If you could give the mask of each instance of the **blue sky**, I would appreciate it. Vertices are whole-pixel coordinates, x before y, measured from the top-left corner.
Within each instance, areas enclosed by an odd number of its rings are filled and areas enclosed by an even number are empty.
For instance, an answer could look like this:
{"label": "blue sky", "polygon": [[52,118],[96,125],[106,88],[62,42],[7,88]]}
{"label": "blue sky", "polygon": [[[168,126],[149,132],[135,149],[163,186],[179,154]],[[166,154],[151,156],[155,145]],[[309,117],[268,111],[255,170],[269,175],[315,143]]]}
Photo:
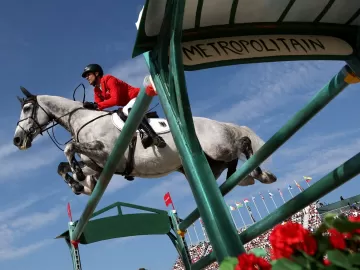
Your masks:
{"label": "blue sky", "polygon": [[[58,163],[65,160],[64,154],[55,147],[47,136],[40,138],[27,152],[20,152],[12,144],[12,138],[21,109],[15,95],[20,95],[19,85],[23,85],[33,92],[39,94],[59,95],[71,98],[73,89],[81,82],[86,83],[80,76],[84,66],[95,61],[103,66],[106,73],[110,73],[134,85],[139,86],[147,72],[142,56],[130,59],[136,32],[135,23],[143,1],[134,0],[124,4],[120,1],[71,1],[46,2],[21,0],[3,3],[0,13],[0,51],[2,82],[2,94],[0,143],[0,183],[1,187],[0,206],[0,269],[71,269],[71,263],[68,250],[63,240],[53,240],[55,236],[67,229],[66,202],[71,201],[74,218],[78,218],[88,198],[75,196],[56,173]],[[313,61],[278,63],[253,64],[212,69],[186,73],[193,114],[249,126],[265,140],[269,138],[323,86],[345,64],[340,62]],[[278,181],[269,187],[258,183],[250,187],[238,187],[224,199],[229,203],[256,195],[260,212],[264,216],[266,211],[260,201],[259,190],[265,195],[268,207],[271,211],[275,208],[267,195],[268,190],[275,194],[275,200],[279,206],[282,202],[276,188],[282,188],[286,200],[291,197],[285,187],[296,179],[306,188],[302,175],[311,175],[315,181],[358,152],[360,145],[358,119],[360,109],[358,105],[360,85],[349,87],[274,154],[270,168],[278,177]],[[160,270],[170,269],[177,255],[169,240],[165,236],[149,237],[142,236],[108,241],[80,247],[83,269],[92,270],[101,267],[109,269],[137,269],[141,267]],[[169,190],[180,215],[184,217],[196,206],[186,181],[181,175],[174,173],[167,177],[156,179],[136,179],[132,184],[120,177],[114,177],[100,204],[100,208],[117,201],[122,201],[164,209],[163,196]],[[321,200],[331,202],[337,201],[341,195],[348,197],[358,194],[357,177]],[[62,129],[55,128],[58,141],[65,142],[70,138]],[[87,87],[87,100],[93,100],[91,88]],[[243,216],[249,224],[251,222],[243,208]],[[235,213],[236,224],[240,224],[240,217]],[[194,231],[190,230],[191,236],[195,239]],[[197,222],[197,230],[199,234],[201,229]],[[254,210],[255,218],[259,217]]]}

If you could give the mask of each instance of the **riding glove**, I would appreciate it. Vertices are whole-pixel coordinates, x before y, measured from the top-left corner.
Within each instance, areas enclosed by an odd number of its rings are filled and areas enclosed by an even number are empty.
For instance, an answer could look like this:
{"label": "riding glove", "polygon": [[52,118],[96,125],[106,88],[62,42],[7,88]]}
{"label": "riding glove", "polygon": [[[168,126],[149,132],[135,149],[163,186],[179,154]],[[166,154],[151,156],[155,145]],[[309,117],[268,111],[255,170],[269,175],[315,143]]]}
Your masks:
{"label": "riding glove", "polygon": [[87,102],[84,102],[83,107],[87,109],[91,109],[95,110],[99,108],[98,107],[97,103],[89,102],[85,101]]}

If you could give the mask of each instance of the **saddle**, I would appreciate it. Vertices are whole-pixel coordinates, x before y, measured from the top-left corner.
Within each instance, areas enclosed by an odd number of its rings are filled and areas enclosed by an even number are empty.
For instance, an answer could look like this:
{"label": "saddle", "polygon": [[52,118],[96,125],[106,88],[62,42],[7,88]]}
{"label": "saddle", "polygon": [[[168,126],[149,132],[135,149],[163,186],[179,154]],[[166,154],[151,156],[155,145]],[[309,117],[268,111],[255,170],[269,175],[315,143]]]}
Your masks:
{"label": "saddle", "polygon": [[[159,117],[156,111],[151,111],[147,113],[146,112],[145,117],[156,134],[161,134],[170,132],[170,128],[168,124],[166,119],[159,118]],[[120,173],[126,180],[133,181],[134,177],[130,175],[133,170],[134,164],[134,156],[136,147],[137,139],[137,135],[133,136],[129,145],[129,149],[128,154],[126,165],[124,172]],[[112,113],[112,121],[115,127],[121,131],[123,128],[127,119],[126,115],[123,113],[122,108],[120,108]],[[139,127],[138,127],[136,133],[140,135],[141,140],[146,132]],[[146,148],[143,141],[142,141],[144,148]]]}

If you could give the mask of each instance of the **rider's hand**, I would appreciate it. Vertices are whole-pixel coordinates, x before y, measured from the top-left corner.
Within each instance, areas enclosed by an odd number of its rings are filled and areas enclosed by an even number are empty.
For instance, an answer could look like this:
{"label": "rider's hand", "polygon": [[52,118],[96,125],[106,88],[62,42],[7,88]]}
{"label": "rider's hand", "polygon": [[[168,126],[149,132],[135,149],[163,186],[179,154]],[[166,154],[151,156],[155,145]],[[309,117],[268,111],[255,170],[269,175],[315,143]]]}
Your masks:
{"label": "rider's hand", "polygon": [[83,107],[87,109],[98,109],[98,105],[97,104],[92,102],[86,102],[88,101],[84,102]]}

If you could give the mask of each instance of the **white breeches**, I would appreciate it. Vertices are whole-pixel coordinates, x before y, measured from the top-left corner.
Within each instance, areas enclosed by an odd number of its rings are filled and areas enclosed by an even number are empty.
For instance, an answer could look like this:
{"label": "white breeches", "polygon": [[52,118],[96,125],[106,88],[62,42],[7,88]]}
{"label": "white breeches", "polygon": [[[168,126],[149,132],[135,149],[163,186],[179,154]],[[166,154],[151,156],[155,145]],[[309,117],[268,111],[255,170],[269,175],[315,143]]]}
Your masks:
{"label": "white breeches", "polygon": [[129,115],[129,109],[131,109],[134,104],[136,100],[136,98],[134,98],[130,100],[127,105],[122,108],[124,109],[122,109],[124,114],[127,116]]}

